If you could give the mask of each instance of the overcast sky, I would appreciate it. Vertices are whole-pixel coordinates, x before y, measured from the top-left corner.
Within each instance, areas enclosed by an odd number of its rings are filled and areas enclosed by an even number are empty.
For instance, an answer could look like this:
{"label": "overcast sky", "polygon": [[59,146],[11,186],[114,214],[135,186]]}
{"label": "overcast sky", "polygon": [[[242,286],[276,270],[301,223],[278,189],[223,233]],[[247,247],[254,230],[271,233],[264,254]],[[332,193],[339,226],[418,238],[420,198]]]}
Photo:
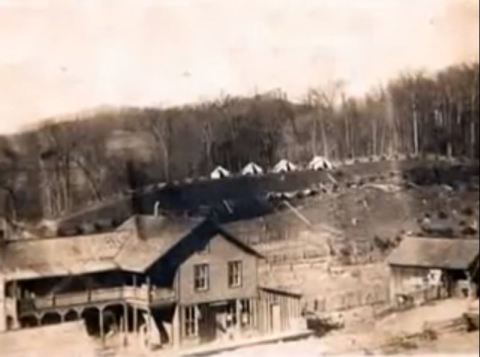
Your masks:
{"label": "overcast sky", "polygon": [[301,97],[307,89],[337,78],[347,80],[349,93],[358,94],[406,69],[413,68],[438,69],[453,63],[478,59],[478,0],[241,0],[134,0],[128,1],[70,0],[0,0],[0,133],[13,132],[46,117],[66,114],[103,105],[173,105],[215,97],[221,93],[246,94],[281,87],[294,99]]}

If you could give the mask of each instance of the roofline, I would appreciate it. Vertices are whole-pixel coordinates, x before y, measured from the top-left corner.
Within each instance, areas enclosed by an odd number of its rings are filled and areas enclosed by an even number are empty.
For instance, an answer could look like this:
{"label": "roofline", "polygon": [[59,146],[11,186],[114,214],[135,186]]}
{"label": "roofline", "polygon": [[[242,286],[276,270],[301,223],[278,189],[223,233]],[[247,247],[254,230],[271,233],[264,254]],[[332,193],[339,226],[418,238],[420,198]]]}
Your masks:
{"label": "roofline", "polygon": [[275,288],[263,286],[258,286],[258,289],[270,292],[287,295],[296,297],[300,298],[304,295],[301,293],[299,293],[286,290],[279,288]]}
{"label": "roofline", "polygon": [[8,272],[1,272],[5,279],[5,281],[17,281],[34,280],[43,279],[58,278],[70,276],[77,276],[85,274],[96,274],[108,272],[118,271],[127,271],[123,269],[115,262],[115,267],[101,268],[101,269],[84,272],[73,273],[71,272],[64,273],[43,274],[39,274],[35,276],[27,276],[27,274],[23,275],[19,274],[19,277],[15,277],[16,271],[11,272],[7,271]]}
{"label": "roofline", "polygon": [[[220,234],[229,241],[250,254],[255,256],[260,259],[266,259],[266,257],[256,250],[247,244],[244,243],[218,224],[219,223],[207,218],[194,223],[196,225],[181,237],[179,243],[195,231],[206,224],[210,224],[213,226],[214,230],[212,237],[216,234]],[[158,256],[157,259],[143,269],[126,269],[116,262],[116,256],[112,259],[116,267],[103,268],[98,270],[85,272],[80,272],[73,274],[71,272],[67,272],[64,274],[59,273],[51,274],[39,274],[36,276],[18,278],[13,280],[20,280],[39,279],[53,277],[59,277],[84,274],[92,274],[110,271],[118,270],[127,272],[142,273],[150,269],[155,262],[160,259],[176,246],[176,244],[161,256]],[[113,232],[93,234],[87,236],[92,236],[99,235],[97,236],[113,234],[114,235],[119,233],[119,231],[113,231]],[[58,237],[46,238],[49,239],[75,239],[74,237],[66,238]],[[3,273],[6,277],[10,275],[9,273]],[[12,275],[16,275],[14,271]]]}
{"label": "roofline", "polygon": [[244,250],[248,253],[253,255],[260,259],[266,260],[265,256],[249,245],[243,242],[237,238],[231,233],[223,227],[218,224],[214,222],[213,222],[215,225],[218,231],[218,233],[222,234],[224,237]]}
{"label": "roofline", "polygon": [[398,263],[394,263],[388,262],[388,265],[392,267],[409,268],[433,269],[454,270],[468,270],[477,257],[465,267],[450,267],[434,265],[418,265],[412,264]]}
{"label": "roofline", "polygon": [[5,240],[3,244],[10,245],[15,244],[13,245],[35,242],[39,242],[59,240],[76,239],[80,239],[88,237],[109,236],[117,235],[120,231],[115,230],[113,231],[100,232],[96,232],[89,234],[82,234],[71,236],[61,236],[57,235],[53,236],[37,237],[29,238],[15,239]]}

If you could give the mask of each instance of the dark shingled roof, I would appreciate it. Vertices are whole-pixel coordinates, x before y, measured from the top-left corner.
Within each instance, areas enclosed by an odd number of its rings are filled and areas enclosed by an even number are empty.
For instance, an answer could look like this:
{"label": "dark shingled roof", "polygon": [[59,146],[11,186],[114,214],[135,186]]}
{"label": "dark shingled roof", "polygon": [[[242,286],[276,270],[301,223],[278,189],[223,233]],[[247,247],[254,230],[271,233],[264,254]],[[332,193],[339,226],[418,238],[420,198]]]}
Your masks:
{"label": "dark shingled roof", "polygon": [[457,239],[437,238],[409,237],[402,240],[399,246],[391,254],[388,258],[388,264],[396,266],[402,266],[432,268],[444,269],[461,270],[468,269],[478,256],[479,252],[479,239]]}
{"label": "dark shingled roof", "polygon": [[0,248],[0,274],[12,280],[52,277],[86,273],[93,273],[116,269],[118,266],[114,259],[130,236],[128,231],[119,233],[111,233],[79,236],[70,238],[53,238],[11,241]]}
{"label": "dark shingled roof", "polygon": [[118,269],[126,271],[143,272],[198,228],[209,223],[213,228],[207,232],[210,238],[219,235],[251,254],[262,257],[257,251],[243,243],[213,222],[203,219],[182,218],[161,216],[132,216],[115,231],[101,234],[29,240],[21,240],[9,242],[0,248],[0,273],[10,280],[30,279],[100,272]]}
{"label": "dark shingled roof", "polygon": [[183,239],[194,229],[202,223],[202,221],[192,219],[170,218],[162,216],[133,216],[117,229],[118,232],[132,232],[129,238],[115,260],[124,270],[138,272],[143,272],[157,260],[165,254]]}

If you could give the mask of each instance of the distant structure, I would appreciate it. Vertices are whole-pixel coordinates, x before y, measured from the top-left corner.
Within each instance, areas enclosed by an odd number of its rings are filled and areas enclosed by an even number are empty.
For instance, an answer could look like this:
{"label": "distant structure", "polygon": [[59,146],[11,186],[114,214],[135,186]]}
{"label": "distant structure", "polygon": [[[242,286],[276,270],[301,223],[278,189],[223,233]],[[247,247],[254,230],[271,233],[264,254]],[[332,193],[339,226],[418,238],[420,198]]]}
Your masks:
{"label": "distant structure", "polygon": [[296,165],[285,159],[282,159],[275,165],[272,171],[275,173],[280,173],[296,171],[298,169]]}
{"label": "distant structure", "polygon": [[242,170],[242,175],[262,175],[264,172],[262,168],[258,165],[253,162],[249,162]]}
{"label": "distant structure", "polygon": [[230,172],[221,166],[218,166],[211,172],[210,177],[212,179],[219,179],[228,177],[231,175]]}
{"label": "distant structure", "polygon": [[327,159],[323,157],[319,156],[315,156],[310,162],[307,167],[311,170],[321,171],[322,170],[329,170],[333,169],[333,166],[331,162]]}
{"label": "distant structure", "polygon": [[168,218],[163,216],[133,216],[113,232],[73,237],[13,241],[3,247],[4,253],[0,262],[0,331],[19,329],[83,319],[90,334],[103,338],[112,331],[120,332],[128,343],[133,338],[140,338],[145,347],[175,348],[195,345],[221,339],[234,341],[243,338],[305,329],[301,315],[301,295],[269,286],[259,286],[257,279],[257,266],[263,256],[215,223],[207,219]]}
{"label": "distant structure", "polygon": [[409,301],[415,304],[437,299],[454,296],[461,297],[478,297],[479,291],[479,239],[473,239],[420,237],[408,237],[403,239],[399,246],[394,250],[388,258],[391,276],[390,286],[391,298],[393,302],[404,303]]}

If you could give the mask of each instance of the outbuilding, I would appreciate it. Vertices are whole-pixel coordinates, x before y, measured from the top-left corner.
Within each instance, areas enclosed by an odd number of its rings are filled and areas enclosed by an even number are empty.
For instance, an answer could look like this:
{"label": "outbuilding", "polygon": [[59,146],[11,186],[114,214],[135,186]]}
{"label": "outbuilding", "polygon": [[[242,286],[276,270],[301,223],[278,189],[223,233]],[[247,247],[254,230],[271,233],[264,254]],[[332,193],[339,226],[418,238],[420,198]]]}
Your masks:
{"label": "outbuilding", "polygon": [[259,175],[263,174],[264,171],[263,170],[260,166],[253,162],[249,162],[242,170],[242,175]]}
{"label": "outbuilding", "polygon": [[230,172],[221,166],[218,166],[211,172],[210,177],[213,179],[217,179],[224,178],[230,176]]}
{"label": "outbuilding", "polygon": [[332,164],[329,160],[324,157],[319,156],[315,156],[310,162],[308,166],[310,170],[320,171],[325,170],[329,170],[333,169],[333,165]]}
{"label": "outbuilding", "polygon": [[274,167],[273,170],[274,173],[280,173],[296,171],[297,169],[296,165],[285,159],[281,159]]}
{"label": "outbuilding", "polygon": [[479,277],[478,273],[479,261],[479,239],[466,239],[419,237],[409,237],[403,239],[399,246],[394,250],[388,258],[388,263],[390,270],[390,295],[392,302],[402,303],[408,301],[415,303],[419,303],[440,298],[455,297],[478,297],[478,287]]}

